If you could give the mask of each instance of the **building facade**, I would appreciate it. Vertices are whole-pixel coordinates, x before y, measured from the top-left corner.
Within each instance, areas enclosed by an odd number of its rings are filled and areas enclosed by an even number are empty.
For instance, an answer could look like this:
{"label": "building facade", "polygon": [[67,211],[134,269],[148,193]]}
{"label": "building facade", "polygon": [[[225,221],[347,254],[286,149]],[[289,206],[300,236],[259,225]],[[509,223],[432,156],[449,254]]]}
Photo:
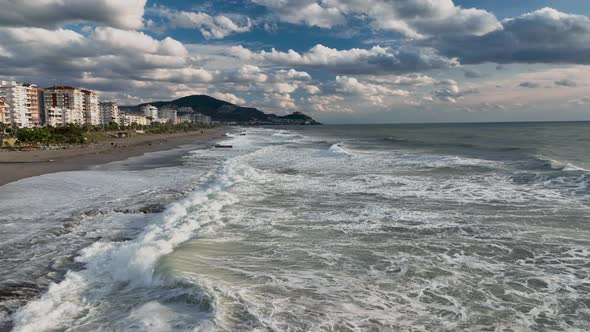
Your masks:
{"label": "building facade", "polygon": [[83,101],[83,110],[85,122],[88,125],[96,126],[102,124],[101,119],[99,107],[99,101],[98,96],[95,92],[88,90],[82,90],[83,96],[84,96]]}
{"label": "building facade", "polygon": [[24,83],[23,86],[26,91],[26,99],[27,117],[31,127],[38,127],[42,125],[41,112],[41,106],[42,100],[40,100],[39,91],[40,89],[37,85],[33,84]]}
{"label": "building facade", "polygon": [[109,102],[99,102],[99,111],[100,123],[104,125],[108,124],[112,122],[120,124],[120,114],[118,106],[116,102],[113,101]]}
{"label": "building facade", "polygon": [[145,117],[149,118],[153,121],[157,121],[159,119],[159,115],[158,108],[149,104],[142,107],[142,111]]}
{"label": "building facade", "polygon": [[142,115],[126,113],[120,113],[120,124],[124,126],[129,126],[133,124],[141,125],[143,126],[147,126],[151,124],[151,122],[146,116]]}
{"label": "building facade", "polygon": [[177,110],[172,108],[165,108],[159,111],[161,121],[159,122],[169,122],[173,124],[177,124]]}
{"label": "building facade", "polygon": [[44,99],[46,119],[46,125],[56,126],[70,124],[77,124],[81,125],[85,123],[84,108],[84,94],[81,89],[65,86],[56,86],[45,89],[44,94]]}
{"label": "building facade", "polygon": [[177,115],[177,124],[186,123],[191,123],[193,122],[193,118],[191,114],[185,114],[181,115]]}
{"label": "building facade", "polygon": [[9,125],[10,125],[10,117],[9,119],[10,106],[9,102],[5,99],[1,97],[0,98],[0,124]]}
{"label": "building facade", "polygon": [[38,90],[39,88],[33,84],[25,84],[13,81],[0,81],[0,97],[4,98],[10,106],[9,107],[8,116],[10,124],[15,127],[22,128],[32,127],[41,125],[40,112],[40,104]]}
{"label": "building facade", "polygon": [[211,122],[211,117],[198,113],[196,113],[192,115],[193,119],[193,123],[198,123],[203,124],[210,125],[212,121]]}

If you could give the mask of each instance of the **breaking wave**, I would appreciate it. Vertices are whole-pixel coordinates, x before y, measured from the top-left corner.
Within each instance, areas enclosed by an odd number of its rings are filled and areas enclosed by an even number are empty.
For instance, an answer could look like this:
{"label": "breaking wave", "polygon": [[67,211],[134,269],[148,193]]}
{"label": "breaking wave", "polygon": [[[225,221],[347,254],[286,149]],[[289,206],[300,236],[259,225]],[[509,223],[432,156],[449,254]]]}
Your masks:
{"label": "breaking wave", "polygon": [[[200,189],[192,193],[187,198],[172,204],[135,239],[123,242],[98,242],[82,250],[76,261],[83,264],[85,268],[78,272],[71,271],[67,273],[64,280],[50,286],[47,292],[39,299],[29,303],[14,315],[14,331],[34,331],[70,328],[81,321],[93,321],[93,316],[101,316],[105,310],[111,312],[115,308],[107,308],[105,304],[112,297],[120,296],[125,293],[149,289],[166,288],[166,292],[187,293],[176,286],[174,279],[158,268],[158,261],[184,242],[196,236],[201,229],[215,227],[223,224],[222,208],[236,202],[238,198],[227,190],[235,184],[257,176],[254,170],[241,163],[238,156],[227,161],[217,173]],[[129,327],[125,322],[143,314],[149,319],[161,319],[149,314],[155,310],[160,312],[166,301],[161,303],[156,300],[146,304],[133,312],[127,317],[122,317],[119,323]],[[164,322],[151,322],[166,326]]]}

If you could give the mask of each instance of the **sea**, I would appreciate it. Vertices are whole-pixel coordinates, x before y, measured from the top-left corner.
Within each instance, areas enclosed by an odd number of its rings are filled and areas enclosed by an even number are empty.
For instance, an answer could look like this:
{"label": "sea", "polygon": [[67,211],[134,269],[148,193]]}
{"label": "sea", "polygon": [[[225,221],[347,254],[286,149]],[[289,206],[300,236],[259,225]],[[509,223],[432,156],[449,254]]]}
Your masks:
{"label": "sea", "polygon": [[51,174],[26,179],[0,187],[0,331],[586,331],[590,330],[590,122],[569,123],[406,124],[402,125],[335,125],[266,128],[232,127],[220,143],[233,148],[216,148],[210,143],[150,154],[81,171]]}

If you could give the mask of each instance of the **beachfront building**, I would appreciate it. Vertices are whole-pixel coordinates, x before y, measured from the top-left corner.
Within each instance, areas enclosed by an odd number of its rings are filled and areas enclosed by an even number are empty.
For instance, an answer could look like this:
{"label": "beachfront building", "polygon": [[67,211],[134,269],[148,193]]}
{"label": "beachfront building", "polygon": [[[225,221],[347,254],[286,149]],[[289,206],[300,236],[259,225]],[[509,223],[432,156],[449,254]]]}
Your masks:
{"label": "beachfront building", "polygon": [[118,106],[116,102],[111,101],[109,102],[99,102],[99,111],[100,122],[103,126],[112,122],[120,124],[120,114]]}
{"label": "beachfront building", "polygon": [[1,97],[0,98],[0,124],[9,125],[10,123],[9,113],[10,111],[10,106],[9,102],[5,99]]}
{"label": "beachfront building", "polygon": [[178,120],[177,118],[178,116],[177,109],[173,108],[164,108],[160,110],[160,117],[161,121],[159,122],[169,122],[173,124],[176,124]]}
{"label": "beachfront building", "polygon": [[153,121],[157,121],[159,118],[158,108],[154,106],[147,104],[149,105],[145,105],[142,107],[142,111],[145,117],[150,119]]}
{"label": "beachfront building", "polygon": [[192,115],[193,119],[192,121],[193,123],[197,123],[209,125],[211,124],[211,117],[209,116],[204,115],[200,113],[196,113]]}
{"label": "beachfront building", "polygon": [[4,98],[8,103],[10,105],[8,115],[9,121],[12,126],[20,128],[33,127],[41,124],[39,102],[38,87],[33,84],[25,84],[13,81],[0,81],[0,97]]}
{"label": "beachfront building", "polygon": [[88,125],[92,125],[94,126],[102,124],[100,115],[98,95],[94,92],[89,90],[82,90],[83,96],[84,96],[83,101],[83,110],[85,122]]}
{"label": "beachfront building", "polygon": [[8,103],[7,119],[10,125],[17,127],[29,127],[30,125],[26,112],[26,89],[20,83],[13,81],[0,81],[0,97],[4,98]]}
{"label": "beachfront building", "polygon": [[37,89],[37,95],[39,102],[39,122],[41,126],[45,126],[45,118],[46,120],[45,112],[44,93],[44,89],[43,89],[39,87]]}
{"label": "beachfront building", "polygon": [[186,123],[191,123],[193,122],[193,118],[191,114],[185,114],[181,115],[177,115],[177,124]]}
{"label": "beachfront building", "polygon": [[26,112],[30,127],[37,127],[42,125],[41,114],[41,109],[40,104],[43,102],[40,99],[39,90],[43,90],[34,84],[24,83],[23,82],[23,86],[26,91],[26,106],[27,112]]}
{"label": "beachfront building", "polygon": [[44,97],[46,124],[52,126],[56,126],[70,124],[77,124],[81,125],[85,123],[84,100],[84,94],[81,89],[67,86],[56,86],[45,89],[44,93]]}
{"label": "beachfront building", "polygon": [[122,113],[124,112],[120,113],[120,124],[124,126],[129,126],[133,124],[142,125],[142,126],[146,126],[151,124],[151,122],[146,116],[142,115],[127,113]]}

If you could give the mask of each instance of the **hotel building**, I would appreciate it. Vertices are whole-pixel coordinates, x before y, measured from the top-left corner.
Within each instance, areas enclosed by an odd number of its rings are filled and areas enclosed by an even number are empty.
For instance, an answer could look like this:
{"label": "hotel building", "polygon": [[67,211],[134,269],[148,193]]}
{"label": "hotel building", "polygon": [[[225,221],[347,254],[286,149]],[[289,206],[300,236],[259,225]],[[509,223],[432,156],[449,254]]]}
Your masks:
{"label": "hotel building", "polygon": [[55,86],[45,89],[44,95],[46,122],[47,125],[56,126],[68,124],[85,124],[84,107],[84,93],[80,89],[67,86]]}
{"label": "hotel building", "polygon": [[82,90],[83,96],[83,110],[85,122],[88,125],[93,125],[93,126],[101,124],[101,119],[99,107],[99,103],[98,96],[95,92],[87,90]]}
{"label": "hotel building", "polygon": [[143,112],[145,117],[149,118],[153,121],[157,121],[159,117],[158,108],[149,104],[142,107],[142,112]]}
{"label": "hotel building", "polygon": [[198,113],[196,113],[192,115],[193,119],[193,123],[199,123],[208,125],[211,124],[211,117]]}
{"label": "hotel building", "polygon": [[169,122],[173,124],[176,124],[178,120],[177,119],[177,110],[173,108],[164,108],[160,110],[160,122]]}
{"label": "hotel building", "polygon": [[113,101],[109,102],[99,102],[99,111],[100,123],[105,125],[112,122],[120,124],[120,120],[119,109],[117,103]]}
{"label": "hotel building", "polygon": [[120,116],[120,124],[124,126],[129,126],[133,124],[142,125],[142,126],[146,126],[151,124],[151,122],[146,116],[142,115],[133,114],[127,113],[121,113]]}
{"label": "hotel building", "polygon": [[10,105],[8,115],[9,121],[12,126],[21,128],[32,127],[41,125],[40,111],[39,88],[33,84],[25,84],[13,81],[0,81],[0,97],[4,98]]}
{"label": "hotel building", "polygon": [[10,111],[10,106],[9,102],[5,99],[1,97],[0,98],[0,124],[10,125],[9,113]]}

